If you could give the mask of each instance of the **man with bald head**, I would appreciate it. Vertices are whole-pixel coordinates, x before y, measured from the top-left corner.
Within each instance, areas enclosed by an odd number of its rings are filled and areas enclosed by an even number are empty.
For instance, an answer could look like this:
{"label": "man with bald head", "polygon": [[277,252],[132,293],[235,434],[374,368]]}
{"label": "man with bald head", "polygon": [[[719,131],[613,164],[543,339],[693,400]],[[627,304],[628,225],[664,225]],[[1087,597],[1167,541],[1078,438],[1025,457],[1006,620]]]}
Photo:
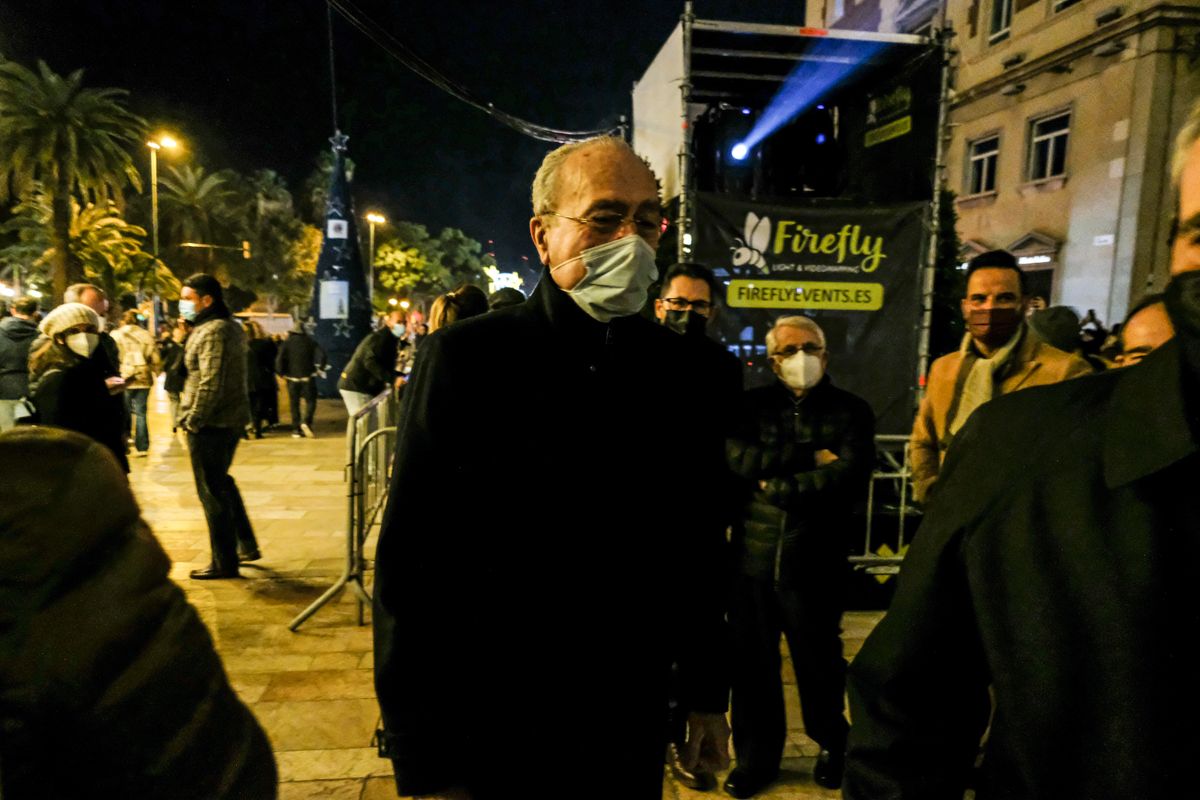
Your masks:
{"label": "man with bald head", "polygon": [[[563,146],[547,155],[533,183],[530,233],[545,268],[530,301],[438,329],[423,342],[408,385],[398,431],[395,467],[378,549],[374,603],[376,688],[383,716],[382,749],[393,760],[399,794],[439,798],[595,798],[661,799],[668,682],[672,662],[678,662],[689,718],[688,759],[711,770],[727,764],[725,710],[729,687],[718,654],[705,651],[721,634],[720,580],[724,534],[719,505],[724,439],[707,418],[712,396],[695,343],[639,316],[657,272],[654,257],[664,225],[656,177],[623,140],[606,137]],[[684,431],[664,478],[660,442],[644,435],[659,409],[671,409],[673,428]],[[533,411],[539,421],[529,430],[508,423]],[[484,429],[481,413],[498,422]]]}
{"label": "man with bald head", "polygon": [[[1164,306],[1177,335],[1148,355],[1137,367],[999,397],[977,411],[959,433],[946,458],[938,493],[906,558],[893,604],[851,666],[850,695],[853,724],[843,796],[849,800],[961,798],[969,785],[980,798],[1176,798],[1193,796],[1200,737],[1193,723],[1200,711],[1190,638],[1197,625],[1193,570],[1200,555],[1200,446],[1200,103],[1178,138],[1174,175],[1178,201],[1178,221]],[[982,766],[975,768],[984,731]]]}

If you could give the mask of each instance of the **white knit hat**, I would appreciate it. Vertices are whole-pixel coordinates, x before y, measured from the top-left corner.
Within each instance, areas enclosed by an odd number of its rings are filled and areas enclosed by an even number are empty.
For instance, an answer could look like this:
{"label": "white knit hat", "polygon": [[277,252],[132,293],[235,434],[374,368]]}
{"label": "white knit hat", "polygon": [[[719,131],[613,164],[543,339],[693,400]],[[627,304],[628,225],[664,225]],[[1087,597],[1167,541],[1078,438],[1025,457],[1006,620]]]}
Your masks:
{"label": "white knit hat", "polygon": [[39,326],[39,331],[44,335],[51,338],[73,327],[84,324],[90,324],[99,329],[100,319],[96,312],[86,305],[79,303],[64,303],[51,310],[42,321]]}

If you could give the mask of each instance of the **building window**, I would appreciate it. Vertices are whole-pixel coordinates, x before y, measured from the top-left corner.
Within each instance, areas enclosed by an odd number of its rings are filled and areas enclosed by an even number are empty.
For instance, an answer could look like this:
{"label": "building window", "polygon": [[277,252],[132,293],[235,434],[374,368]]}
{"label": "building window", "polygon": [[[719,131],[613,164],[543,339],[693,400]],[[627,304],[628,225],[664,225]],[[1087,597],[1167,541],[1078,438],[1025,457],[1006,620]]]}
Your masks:
{"label": "building window", "polygon": [[972,195],[994,192],[996,188],[996,172],[999,149],[999,136],[991,136],[986,138],[970,142],[968,146],[969,164],[967,194]]}
{"label": "building window", "polygon": [[989,43],[996,43],[1008,38],[1011,29],[1012,13],[1012,0],[993,0],[990,29],[989,30]]}
{"label": "building window", "polygon": [[1070,122],[1070,112],[1064,112],[1032,121],[1030,128],[1030,140],[1028,176],[1030,181],[1037,181],[1064,175],[1066,171],[1066,162]]}
{"label": "building window", "polygon": [[1053,5],[1053,9],[1055,13],[1063,10],[1078,4],[1082,0],[1054,0]]}

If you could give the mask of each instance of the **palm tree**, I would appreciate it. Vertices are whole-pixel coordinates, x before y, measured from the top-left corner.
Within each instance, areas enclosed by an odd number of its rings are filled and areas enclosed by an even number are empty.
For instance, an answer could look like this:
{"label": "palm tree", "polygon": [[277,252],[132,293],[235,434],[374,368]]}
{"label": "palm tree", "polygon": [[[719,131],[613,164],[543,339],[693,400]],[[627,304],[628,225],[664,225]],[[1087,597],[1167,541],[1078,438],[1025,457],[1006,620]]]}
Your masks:
{"label": "palm tree", "polygon": [[[177,245],[188,242],[216,244],[215,238],[224,238],[231,220],[235,194],[224,175],[217,173],[207,174],[202,166],[171,166],[166,175],[160,178],[160,204],[167,232]],[[203,263],[207,264],[211,259],[206,257]]]}
{"label": "palm tree", "polygon": [[[179,290],[179,283],[162,262],[144,250],[146,230],[126,221],[111,200],[103,205],[88,204],[82,207],[72,199],[68,233],[68,250],[83,267],[80,277],[100,285],[113,298],[132,293],[145,286],[161,293],[173,295]],[[36,187],[31,196],[13,209],[15,215],[0,227],[0,234],[16,234],[17,242],[0,251],[0,261],[7,256],[20,258],[33,275],[39,275],[52,260],[55,249],[52,243],[52,205],[47,194]]]}
{"label": "palm tree", "polygon": [[140,192],[141,180],[127,148],[141,142],[147,123],[124,106],[125,90],[111,88],[89,89],[82,86],[83,70],[77,70],[64,78],[54,72],[41,60],[36,73],[14,62],[0,62],[0,203],[13,197],[26,199],[40,183],[51,205],[51,269],[55,296],[60,298],[67,285],[83,278],[83,264],[69,246],[73,195],[85,203],[104,205],[112,201],[121,202],[123,188],[129,183]]}

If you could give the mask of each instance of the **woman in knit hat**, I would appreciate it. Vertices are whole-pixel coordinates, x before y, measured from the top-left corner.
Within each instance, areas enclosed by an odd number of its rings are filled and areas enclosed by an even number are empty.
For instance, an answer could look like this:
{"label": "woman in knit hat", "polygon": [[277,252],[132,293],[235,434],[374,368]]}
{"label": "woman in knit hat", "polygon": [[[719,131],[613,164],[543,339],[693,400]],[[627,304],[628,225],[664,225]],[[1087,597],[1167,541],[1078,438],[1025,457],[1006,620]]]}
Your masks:
{"label": "woman in knit hat", "polygon": [[77,431],[110,448],[127,473],[128,461],[125,452],[125,436],[120,425],[120,419],[109,413],[109,392],[104,375],[94,360],[89,358],[99,343],[99,317],[91,308],[80,303],[65,303],[49,312],[38,327],[45,338],[33,348],[29,361],[30,398],[37,412],[38,423]]}

